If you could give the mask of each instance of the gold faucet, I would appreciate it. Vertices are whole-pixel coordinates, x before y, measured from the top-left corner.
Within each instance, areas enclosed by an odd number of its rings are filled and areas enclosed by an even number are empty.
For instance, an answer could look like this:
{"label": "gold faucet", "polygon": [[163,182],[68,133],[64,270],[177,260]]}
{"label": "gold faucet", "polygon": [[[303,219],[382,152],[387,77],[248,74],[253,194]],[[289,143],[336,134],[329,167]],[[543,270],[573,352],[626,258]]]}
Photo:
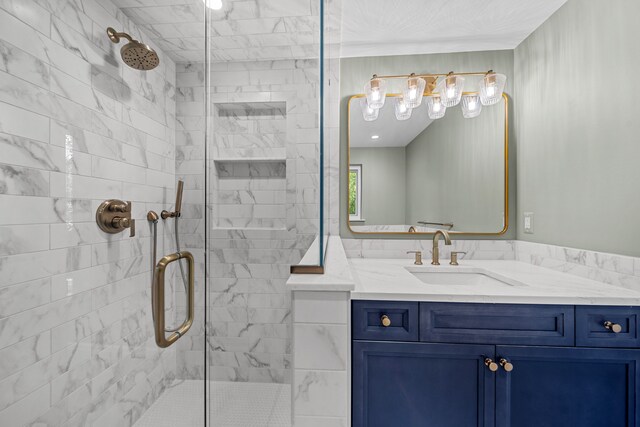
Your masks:
{"label": "gold faucet", "polygon": [[450,236],[448,232],[444,230],[437,230],[434,234],[433,240],[432,259],[431,265],[440,265],[439,258],[439,236],[443,236],[446,245],[451,245],[451,240]]}

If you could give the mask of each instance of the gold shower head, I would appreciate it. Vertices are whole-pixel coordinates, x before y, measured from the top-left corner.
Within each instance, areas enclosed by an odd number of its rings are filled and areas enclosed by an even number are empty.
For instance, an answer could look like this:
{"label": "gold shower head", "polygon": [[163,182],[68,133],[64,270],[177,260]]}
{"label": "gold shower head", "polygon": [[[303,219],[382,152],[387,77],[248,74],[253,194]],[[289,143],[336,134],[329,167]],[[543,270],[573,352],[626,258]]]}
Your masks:
{"label": "gold shower head", "polygon": [[121,37],[130,41],[121,48],[121,57],[125,64],[135,69],[147,71],[156,68],[159,64],[160,60],[156,52],[149,46],[134,39],[126,33],[122,32],[117,32],[112,27],[108,27],[107,32],[110,39],[113,43],[119,43]]}

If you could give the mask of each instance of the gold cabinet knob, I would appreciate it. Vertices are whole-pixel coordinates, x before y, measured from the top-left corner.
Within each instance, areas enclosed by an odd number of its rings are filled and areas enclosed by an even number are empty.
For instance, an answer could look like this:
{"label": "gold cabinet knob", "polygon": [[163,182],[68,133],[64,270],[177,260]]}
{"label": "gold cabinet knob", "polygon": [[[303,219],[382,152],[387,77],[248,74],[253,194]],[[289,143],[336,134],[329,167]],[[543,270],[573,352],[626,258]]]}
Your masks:
{"label": "gold cabinet knob", "polygon": [[389,317],[387,315],[383,315],[382,317],[381,315],[381,322],[384,327],[388,327],[391,325],[391,321]]}
{"label": "gold cabinet knob", "polygon": [[617,334],[618,332],[619,334],[622,330],[622,326],[620,324],[614,323],[610,321],[605,321],[604,323],[604,327],[609,330]]}
{"label": "gold cabinet knob", "polygon": [[510,363],[507,359],[503,358],[501,358],[499,362],[502,367],[506,372],[510,372],[513,371],[514,368],[512,363]]}
{"label": "gold cabinet knob", "polygon": [[485,358],[484,363],[489,369],[492,372],[496,372],[498,369],[498,364],[495,362],[490,358]]}

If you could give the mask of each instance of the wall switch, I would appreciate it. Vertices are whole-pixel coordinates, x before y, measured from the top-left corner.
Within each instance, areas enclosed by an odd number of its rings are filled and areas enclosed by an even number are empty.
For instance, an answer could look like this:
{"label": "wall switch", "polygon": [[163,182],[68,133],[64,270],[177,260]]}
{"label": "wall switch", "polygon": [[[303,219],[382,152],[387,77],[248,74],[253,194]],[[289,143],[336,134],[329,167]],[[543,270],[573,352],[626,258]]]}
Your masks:
{"label": "wall switch", "polygon": [[534,219],[534,213],[532,212],[524,212],[524,233],[531,234],[535,233],[534,232],[534,223],[533,225]]}

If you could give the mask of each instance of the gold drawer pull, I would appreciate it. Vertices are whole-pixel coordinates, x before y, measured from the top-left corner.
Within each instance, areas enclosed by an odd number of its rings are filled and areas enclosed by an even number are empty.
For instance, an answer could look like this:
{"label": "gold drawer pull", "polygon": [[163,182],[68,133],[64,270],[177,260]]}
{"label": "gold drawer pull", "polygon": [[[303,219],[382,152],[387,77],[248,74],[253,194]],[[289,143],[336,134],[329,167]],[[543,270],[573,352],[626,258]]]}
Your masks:
{"label": "gold drawer pull", "polygon": [[492,372],[496,372],[498,369],[498,364],[495,362],[490,358],[485,358],[484,363],[489,369]]}
{"label": "gold drawer pull", "polygon": [[391,321],[389,317],[387,315],[383,315],[381,318],[381,322],[384,327],[388,327],[391,325]]}
{"label": "gold drawer pull", "polygon": [[503,358],[501,358],[499,362],[503,369],[507,372],[509,372],[513,371],[514,367],[512,363],[510,363],[507,359]]}
{"label": "gold drawer pull", "polygon": [[610,321],[605,321],[604,323],[604,327],[609,330],[617,334],[618,332],[619,334],[622,330],[622,326],[620,324],[614,323]]}

